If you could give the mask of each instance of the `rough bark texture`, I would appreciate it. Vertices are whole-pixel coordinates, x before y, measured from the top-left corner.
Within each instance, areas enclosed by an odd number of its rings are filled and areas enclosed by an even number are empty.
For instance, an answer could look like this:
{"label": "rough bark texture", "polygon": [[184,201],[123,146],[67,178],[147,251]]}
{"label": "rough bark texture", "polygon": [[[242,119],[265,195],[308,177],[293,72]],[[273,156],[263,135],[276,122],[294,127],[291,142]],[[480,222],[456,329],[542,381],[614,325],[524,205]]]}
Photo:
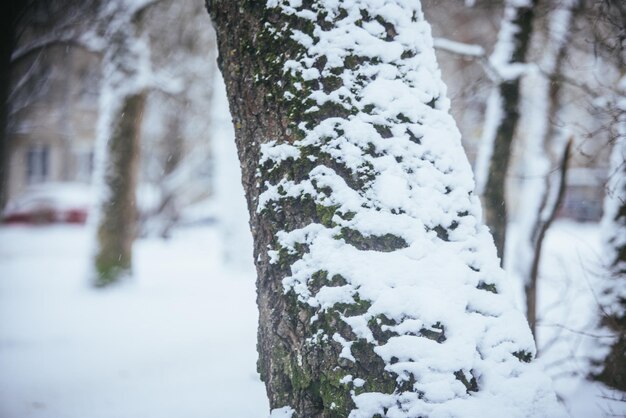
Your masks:
{"label": "rough bark texture", "polygon": [[[513,141],[519,116],[520,86],[520,79],[516,78],[509,80],[505,80],[497,87],[501,100],[502,112],[493,145],[493,150],[489,165],[487,177],[482,196],[485,220],[486,224],[490,227],[496,246],[499,257],[503,258],[506,238],[507,212],[505,186],[509,165]],[[524,63],[529,44],[532,29],[534,1],[527,7],[514,7],[514,16],[510,22],[520,29],[512,36],[513,50],[508,64],[517,64]]]}
{"label": "rough bark texture", "polygon": [[[527,389],[515,403],[530,416],[539,416],[555,404],[548,384],[531,371],[534,346],[523,317],[500,292],[506,287],[488,231],[476,221],[479,211],[468,162],[464,155],[435,62],[429,30],[417,2],[406,1],[338,3],[330,1],[223,1],[206,2],[218,33],[219,64],[226,83],[250,215],[257,272],[257,301],[259,306],[258,369],[266,385],[271,407],[294,417],[359,417],[476,416],[463,413],[466,407],[475,411],[497,404],[505,417],[521,384]],[[449,361],[448,350],[458,350],[464,361]],[[342,44],[346,38],[360,36],[362,50],[357,42]],[[441,282],[451,283],[451,294],[440,289]],[[395,262],[406,263],[407,269],[398,268]],[[439,306],[427,308],[435,299]],[[400,193],[385,193],[390,187]]]}
{"label": "rough bark texture", "polygon": [[111,193],[106,203],[101,210],[101,218],[98,228],[97,236],[99,245],[95,260],[97,275],[96,286],[105,286],[131,273],[132,263],[132,245],[135,239],[137,218],[136,207],[136,188],[138,171],[140,130],[145,100],[145,94],[141,93],[125,97],[121,111],[115,118],[111,136],[107,145],[109,158],[105,182]]}
{"label": "rough bark texture", "polygon": [[[303,416],[318,417],[324,408],[320,388],[312,391],[310,385],[320,381],[320,372],[334,368],[334,361],[338,353],[325,359],[322,353],[307,353],[303,338],[311,315],[305,312],[299,314],[294,295],[283,298],[283,287],[279,278],[289,275],[289,264],[271,265],[267,253],[267,246],[273,244],[275,233],[284,228],[295,229],[320,220],[313,201],[298,205],[286,205],[281,212],[260,218],[255,211],[261,190],[258,184],[261,180],[256,177],[260,155],[260,144],[271,138],[293,138],[295,132],[290,129],[293,125],[292,110],[281,102],[283,90],[277,83],[282,71],[280,63],[275,61],[279,53],[285,61],[297,51],[296,45],[274,43],[262,26],[266,22],[277,24],[283,19],[278,11],[268,11],[262,3],[256,6],[252,2],[224,1],[208,5],[218,33],[219,58],[218,63],[227,85],[230,106],[236,133],[236,140],[242,171],[242,179],[248,204],[254,241],[254,256],[257,268],[257,301],[260,312],[258,335],[259,358],[257,368],[267,386],[271,408],[293,403]],[[306,176],[305,167],[284,167],[293,171],[293,177]],[[298,352],[306,364],[297,364],[293,352]],[[269,77],[267,82],[255,82],[260,74]]]}

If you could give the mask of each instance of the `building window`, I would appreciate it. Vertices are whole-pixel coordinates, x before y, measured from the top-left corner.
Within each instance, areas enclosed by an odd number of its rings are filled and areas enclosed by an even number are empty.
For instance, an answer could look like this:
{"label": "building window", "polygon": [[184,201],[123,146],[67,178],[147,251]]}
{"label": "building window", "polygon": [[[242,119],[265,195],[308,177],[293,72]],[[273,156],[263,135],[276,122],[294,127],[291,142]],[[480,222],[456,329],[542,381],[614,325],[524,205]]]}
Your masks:
{"label": "building window", "polygon": [[86,183],[90,182],[94,168],[94,155],[93,151],[81,151],[76,154],[76,160],[77,164],[76,168],[76,179],[77,181]]}
{"label": "building window", "polygon": [[49,146],[30,146],[27,152],[27,176],[29,184],[40,183],[47,180],[49,173]]}

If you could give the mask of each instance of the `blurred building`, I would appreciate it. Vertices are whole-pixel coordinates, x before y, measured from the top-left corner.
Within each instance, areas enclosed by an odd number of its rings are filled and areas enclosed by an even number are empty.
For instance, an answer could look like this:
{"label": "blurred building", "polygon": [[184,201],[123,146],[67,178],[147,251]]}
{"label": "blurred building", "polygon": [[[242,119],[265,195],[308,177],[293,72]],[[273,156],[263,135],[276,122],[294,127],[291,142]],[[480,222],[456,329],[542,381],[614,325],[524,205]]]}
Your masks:
{"label": "blurred building", "polygon": [[[97,134],[102,76],[101,57],[107,47],[98,31],[96,2],[55,0],[47,0],[28,10],[13,60],[12,71],[9,124],[9,165],[8,194],[9,200],[16,198],[30,186],[51,183],[91,183],[94,167],[94,153]],[[210,116],[216,48],[214,33],[202,3],[194,0],[163,0],[152,4],[143,12],[137,27],[148,50],[153,81],[147,88],[147,103],[142,117],[141,162],[139,201],[141,215],[148,217],[162,216],[177,219],[183,208],[209,197],[212,189],[211,120]]]}
{"label": "blurred building", "polygon": [[[208,16],[200,3],[193,0],[163,0],[154,4],[146,14],[143,30],[151,49],[151,60],[155,71],[182,86],[180,94],[154,89],[149,92],[143,123],[141,183],[149,213],[171,211],[175,215],[182,208],[208,197],[212,188],[211,143],[212,122],[211,117],[213,73],[215,69],[215,42]],[[9,138],[10,155],[9,180],[9,199],[18,195],[30,185],[52,182],[90,182],[93,169],[101,70],[100,55],[71,40],[51,43],[43,48],[33,48],[16,59],[13,70],[13,90],[10,97]],[[483,120],[491,84],[479,60],[438,51],[437,55],[452,104],[452,112],[462,133],[463,143],[471,162],[475,159],[482,135]],[[502,12],[501,3],[488,0],[447,2],[443,8],[437,0],[424,0],[424,10],[436,36],[464,43],[482,45],[489,54],[495,43]],[[603,140],[588,138],[576,146],[579,154],[572,163],[573,168],[561,216],[582,220],[596,220],[600,218],[606,173],[606,153],[590,160],[582,155],[597,155],[605,148]],[[57,22],[85,22],[84,17],[60,9],[34,19],[22,40],[23,44],[46,35]],[[591,129],[585,121],[596,119],[587,113],[579,93],[569,93],[570,119],[581,123],[578,138]],[[574,61],[587,65],[586,51],[581,51]],[[514,170],[510,174],[513,185],[524,174]],[[516,194],[511,192],[511,201],[515,202]],[[523,144],[518,140],[517,153]],[[580,73],[582,68],[569,68]],[[518,205],[512,204],[512,213]]]}
{"label": "blurred building", "polygon": [[94,147],[98,114],[99,68],[100,56],[77,45],[65,44],[56,44],[45,48],[34,49],[15,62],[9,128],[10,165],[9,170],[9,197],[15,196],[30,185],[52,182],[73,182],[90,183],[93,169]]}

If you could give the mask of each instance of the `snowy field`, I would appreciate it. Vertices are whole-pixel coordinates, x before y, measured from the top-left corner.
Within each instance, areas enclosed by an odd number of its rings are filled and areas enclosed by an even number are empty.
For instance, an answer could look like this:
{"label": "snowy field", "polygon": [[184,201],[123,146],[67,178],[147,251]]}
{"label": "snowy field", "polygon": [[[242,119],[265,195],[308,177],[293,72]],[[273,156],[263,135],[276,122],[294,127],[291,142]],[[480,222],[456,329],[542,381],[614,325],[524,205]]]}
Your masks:
{"label": "snowy field", "polygon": [[181,230],[170,241],[142,240],[136,244],[136,276],[134,282],[111,290],[97,291],[88,287],[85,278],[89,250],[87,228],[60,226],[56,227],[6,227],[0,229],[0,418],[46,417],[51,418],[151,418],[264,417],[269,413],[264,388],[256,372],[256,327],[257,319],[253,273],[244,274],[225,270],[220,262],[221,251],[215,230],[207,228]]}
{"label": "snowy field", "polygon": [[585,379],[588,369],[587,358],[590,350],[594,348],[594,340],[603,336],[594,328],[598,307],[594,291],[597,287],[594,283],[601,277],[600,258],[601,241],[599,225],[590,223],[580,224],[569,221],[560,221],[555,223],[547,233],[541,263],[538,303],[539,307],[537,335],[538,359],[553,380],[555,389],[573,418],[626,417],[626,394],[611,390],[602,384],[590,382]]}
{"label": "snowy field", "polygon": [[[255,370],[256,312],[253,270],[236,271],[223,264],[221,242],[216,227],[181,228],[169,242],[151,239],[138,241],[135,248],[136,270],[133,282],[110,290],[92,290],[85,279],[89,252],[89,238],[85,227],[55,226],[51,227],[0,227],[0,418],[196,418],[244,418],[267,417],[268,409],[263,386]],[[546,256],[543,261],[545,291],[540,303],[544,310],[539,337],[542,359],[573,417],[588,418],[626,415],[626,403],[606,400],[615,395],[602,386],[583,382],[584,331],[595,308],[591,286],[598,259],[599,239],[597,226],[558,222],[548,234]]]}

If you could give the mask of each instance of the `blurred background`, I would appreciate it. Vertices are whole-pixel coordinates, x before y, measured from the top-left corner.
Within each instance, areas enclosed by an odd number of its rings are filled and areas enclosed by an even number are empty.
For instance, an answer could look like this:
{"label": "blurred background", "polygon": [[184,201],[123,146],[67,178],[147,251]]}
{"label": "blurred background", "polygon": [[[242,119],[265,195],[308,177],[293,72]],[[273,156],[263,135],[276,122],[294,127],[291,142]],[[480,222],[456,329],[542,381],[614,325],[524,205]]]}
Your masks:
{"label": "blurred background", "polygon": [[[5,4],[2,78],[7,99],[2,111],[6,127],[2,137],[0,255],[0,418],[42,417],[263,417],[269,413],[263,385],[256,372],[256,314],[252,245],[225,89],[216,62],[216,39],[202,0],[43,0],[13,1]],[[527,61],[535,66],[522,81],[521,113],[506,181],[509,212],[505,266],[519,290],[520,309],[524,309],[523,278],[518,277],[516,238],[525,234],[529,178],[544,181],[562,168],[561,150],[544,144],[547,170],[531,163],[538,117],[572,140],[562,196],[540,250],[536,338],[541,363],[553,378],[560,397],[574,417],[594,417],[626,414],[625,395],[589,378],[598,339],[605,337],[598,324],[597,282],[603,278],[603,234],[600,224],[610,171],[609,156],[615,137],[611,100],[622,93],[624,28],[620,22],[601,21],[601,16],[614,16],[596,2],[582,2],[563,31],[570,33],[558,72],[561,99],[555,112],[537,108],[536,93],[548,42],[560,21],[553,16],[568,2],[550,1],[537,8]],[[443,76],[468,157],[475,166],[485,134],[489,93],[495,84],[488,58],[497,42],[503,14],[502,0],[449,1],[423,0],[426,16],[431,24]],[[114,158],[115,120],[124,120],[124,99],[134,94],[142,97],[141,105],[128,132],[138,143],[133,152],[131,213],[125,227],[131,238],[128,271],[110,286],[94,286],[93,259],[103,245],[97,227],[117,198],[108,179]]]}

